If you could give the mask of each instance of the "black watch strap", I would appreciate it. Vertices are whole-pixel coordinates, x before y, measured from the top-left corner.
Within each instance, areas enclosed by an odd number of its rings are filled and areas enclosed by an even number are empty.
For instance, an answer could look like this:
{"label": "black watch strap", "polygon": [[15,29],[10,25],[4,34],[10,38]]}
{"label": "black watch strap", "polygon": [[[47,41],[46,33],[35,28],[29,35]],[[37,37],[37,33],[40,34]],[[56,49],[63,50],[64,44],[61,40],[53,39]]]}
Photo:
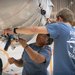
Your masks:
{"label": "black watch strap", "polygon": [[17,34],[16,31],[16,29],[19,29],[17,28],[14,28],[13,31],[16,35]]}

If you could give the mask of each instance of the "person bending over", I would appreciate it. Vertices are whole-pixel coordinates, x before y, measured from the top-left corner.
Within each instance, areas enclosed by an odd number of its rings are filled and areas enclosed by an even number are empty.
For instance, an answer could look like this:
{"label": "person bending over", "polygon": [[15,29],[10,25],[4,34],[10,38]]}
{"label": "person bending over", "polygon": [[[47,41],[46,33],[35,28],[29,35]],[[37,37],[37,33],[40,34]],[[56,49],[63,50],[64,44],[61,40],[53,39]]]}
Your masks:
{"label": "person bending over", "polygon": [[37,39],[36,37],[36,42],[28,45],[26,41],[27,40],[25,40],[21,38],[19,38],[19,41],[23,48],[24,48],[24,53],[23,51],[22,58],[18,60],[17,60],[13,58],[9,58],[8,60],[10,64],[14,64],[13,63],[17,66],[19,67],[23,67],[22,75],[47,75],[47,68],[50,63],[51,53],[51,49],[48,45],[52,44],[53,40],[54,39],[50,38],[49,34],[38,34]]}

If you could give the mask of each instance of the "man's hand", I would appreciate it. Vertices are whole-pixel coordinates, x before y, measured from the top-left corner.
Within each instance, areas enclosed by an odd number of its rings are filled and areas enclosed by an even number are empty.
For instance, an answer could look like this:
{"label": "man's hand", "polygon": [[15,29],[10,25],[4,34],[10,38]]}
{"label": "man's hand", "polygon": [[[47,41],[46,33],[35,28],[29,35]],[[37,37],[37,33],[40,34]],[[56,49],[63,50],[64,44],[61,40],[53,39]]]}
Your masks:
{"label": "man's hand", "polygon": [[48,18],[46,19],[48,23],[56,23],[56,20]]}
{"label": "man's hand", "polygon": [[19,38],[19,41],[23,48],[25,48],[27,45],[27,41],[21,38]]}
{"label": "man's hand", "polygon": [[2,33],[3,35],[14,34],[13,30],[10,28],[6,28],[8,29],[4,29]]}
{"label": "man's hand", "polygon": [[13,58],[9,58],[8,61],[11,65],[12,64],[15,62],[15,59]]}
{"label": "man's hand", "polygon": [[51,23],[51,19],[49,18],[46,19],[48,23]]}

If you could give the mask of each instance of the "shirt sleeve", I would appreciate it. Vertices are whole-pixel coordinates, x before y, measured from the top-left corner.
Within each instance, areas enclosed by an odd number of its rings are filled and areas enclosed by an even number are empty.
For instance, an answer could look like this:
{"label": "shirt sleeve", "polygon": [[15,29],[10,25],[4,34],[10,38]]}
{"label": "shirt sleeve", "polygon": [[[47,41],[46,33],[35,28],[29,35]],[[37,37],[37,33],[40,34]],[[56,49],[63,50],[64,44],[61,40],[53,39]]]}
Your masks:
{"label": "shirt sleeve", "polygon": [[59,27],[58,23],[53,23],[51,24],[47,24],[46,26],[47,30],[50,35],[50,37],[55,39],[56,38],[58,37],[60,32],[59,31]]}
{"label": "shirt sleeve", "polygon": [[40,55],[41,53],[44,57],[45,56],[46,59],[45,62],[48,63],[50,62],[51,54],[51,48],[49,47],[50,48],[46,48],[42,50],[41,49]]}

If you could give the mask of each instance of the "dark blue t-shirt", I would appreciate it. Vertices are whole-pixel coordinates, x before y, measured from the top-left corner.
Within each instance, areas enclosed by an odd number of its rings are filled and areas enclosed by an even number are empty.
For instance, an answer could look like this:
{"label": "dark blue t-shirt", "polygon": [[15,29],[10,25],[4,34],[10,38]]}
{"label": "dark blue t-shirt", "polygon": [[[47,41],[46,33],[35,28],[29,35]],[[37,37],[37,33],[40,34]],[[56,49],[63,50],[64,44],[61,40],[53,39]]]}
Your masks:
{"label": "dark blue t-shirt", "polygon": [[48,31],[48,32],[50,35],[54,40],[54,62],[53,71],[53,75],[75,75],[75,66],[74,62],[75,58],[73,61],[72,58],[70,55],[68,51],[72,50],[71,51],[74,56],[75,56],[75,53],[73,54],[73,49],[71,49],[71,46],[69,49],[68,44],[70,42],[68,42],[71,38],[71,34],[70,34],[72,30],[73,32],[73,27],[72,29],[71,25],[68,25],[64,23],[59,22],[61,23],[55,23],[46,25],[46,27]]}
{"label": "dark blue t-shirt", "polygon": [[22,57],[22,58],[24,65],[22,75],[47,75],[47,68],[49,64],[51,55],[50,52],[51,54],[51,50],[49,46],[39,47],[34,44],[30,44],[29,46],[34,49],[34,50],[38,52],[46,57],[46,62],[44,62],[40,64],[38,64],[32,61],[28,55],[24,50]]}

